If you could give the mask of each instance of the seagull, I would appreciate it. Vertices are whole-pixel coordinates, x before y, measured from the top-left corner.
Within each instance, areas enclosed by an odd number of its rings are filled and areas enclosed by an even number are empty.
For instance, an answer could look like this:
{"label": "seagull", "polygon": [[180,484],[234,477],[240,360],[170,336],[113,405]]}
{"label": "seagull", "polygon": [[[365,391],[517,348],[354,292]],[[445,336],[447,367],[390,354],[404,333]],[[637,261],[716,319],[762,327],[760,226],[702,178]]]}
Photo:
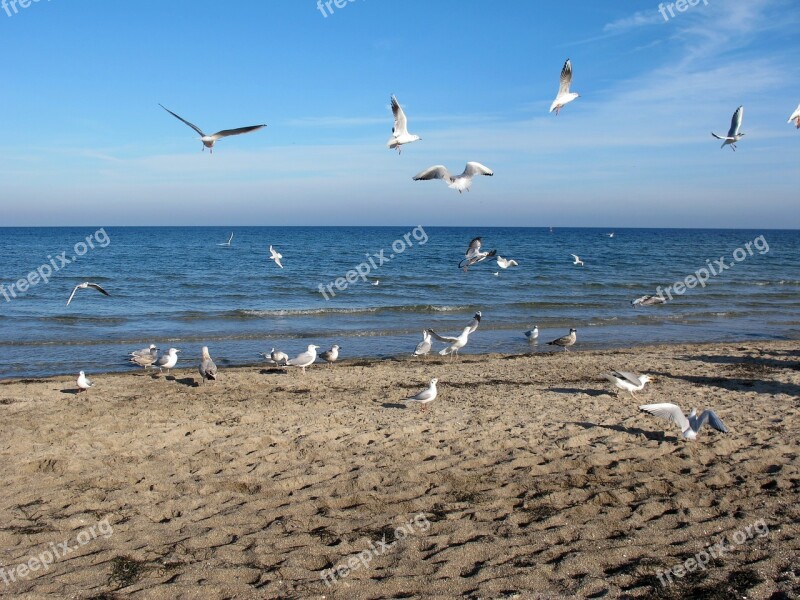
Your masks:
{"label": "seagull", "polygon": [[428,355],[430,351],[432,346],[431,341],[431,335],[427,330],[423,330],[423,340],[419,342],[413,354],[415,356],[424,356]]}
{"label": "seagull", "polygon": [[132,363],[141,366],[146,369],[152,366],[156,361],[158,357],[158,349],[154,346],[147,354],[141,355],[132,355],[128,361]]}
{"label": "seagull", "polygon": [[70,296],[66,304],[68,307],[78,289],[92,288],[100,292],[106,296],[110,296],[110,294],[97,284],[89,282],[85,282],[78,284],[74,287]]}
{"label": "seagull", "polygon": [[613,238],[615,234],[614,232],[610,232],[612,233],[608,233],[607,235],[609,238]]}
{"label": "seagull", "polygon": [[539,331],[538,326],[534,325],[533,329],[524,332],[524,334],[528,339],[529,341],[533,341],[537,339],[539,336]]}
{"label": "seagull", "polygon": [[470,334],[476,331],[481,321],[482,315],[481,311],[479,311],[474,314],[473,318],[467,326],[470,330]]}
{"label": "seagull", "polygon": [[266,360],[278,366],[287,366],[289,359],[288,355],[283,352],[277,350],[273,347],[270,354],[260,353],[260,355]]}
{"label": "seagull", "polygon": [[506,269],[512,266],[518,266],[518,262],[512,259],[506,259],[500,256],[497,256],[496,261],[498,265],[501,269]]}
{"label": "seagull", "polygon": [[394,117],[394,126],[392,130],[393,136],[388,140],[387,145],[389,149],[397,149],[399,155],[401,152],[401,145],[411,143],[422,139],[417,135],[409,134],[407,128],[407,118],[402,108],[393,94],[391,97],[391,106]]}
{"label": "seagull", "polygon": [[373,286],[377,286],[380,285],[380,281],[376,279],[377,280],[371,281],[371,283]]}
{"label": "seagull", "polygon": [[706,423],[715,429],[723,433],[729,433],[728,429],[718,416],[713,410],[705,409],[698,418],[694,408],[687,418],[683,412],[677,405],[669,403],[641,405],[639,409],[655,416],[669,420],[677,424],[681,428],[684,439],[695,440],[701,427]]}
{"label": "seagull", "polygon": [[283,254],[278,253],[271,244],[269,248],[270,254],[270,259],[275,261],[275,262],[281,269],[283,266],[281,263],[281,259],[283,258]]}
{"label": "seagull", "polygon": [[337,345],[333,345],[329,351],[324,352],[320,354],[320,358],[326,361],[329,365],[337,361],[339,356],[339,351],[341,348]]}
{"label": "seagull", "polygon": [[404,399],[407,402],[418,402],[421,406],[421,411],[425,411],[427,408],[427,404],[433,401],[437,396],[437,387],[438,379],[436,378],[432,378],[429,387],[412,397]]}
{"label": "seagull", "polygon": [[141,349],[130,353],[129,356],[133,357],[138,356],[149,356],[153,350],[159,350],[155,344],[151,344],[148,348]]}
{"label": "seagull", "polygon": [[466,272],[470,266],[472,266],[496,255],[496,250],[485,252],[481,252],[482,241],[480,237],[472,239],[465,254],[465,258],[461,260],[458,266]]}
{"label": "seagull", "polygon": [[798,106],[787,121],[789,123],[794,123],[796,124],[796,128],[800,129],[800,105],[798,105]]}
{"label": "seagull", "polygon": [[664,297],[660,296],[649,295],[645,295],[635,299],[631,303],[634,307],[641,306],[649,306],[666,303],[667,301]]}
{"label": "seagull", "polygon": [[571,61],[567,59],[561,71],[560,84],[558,93],[549,110],[552,113],[554,109],[558,116],[560,109],[570,102],[579,97],[579,94],[570,92],[569,90],[572,79],[572,72]]}
{"label": "seagull", "polygon": [[454,176],[442,165],[437,165],[429,168],[412,177],[414,181],[425,180],[442,179],[451,189],[455,189],[461,193],[465,190],[469,191],[474,176],[478,175],[493,176],[493,171],[487,167],[477,162],[467,162],[465,169],[460,175]]}
{"label": "seagull", "polygon": [[203,151],[207,146],[213,154],[213,147],[216,142],[223,138],[231,136],[243,134],[255,131],[267,126],[264,124],[250,126],[227,130],[222,130],[211,135],[207,135],[195,125],[179,116],[162,105],[159,104],[163,109],[193,129],[198,133],[203,144]]}
{"label": "seagull", "polygon": [[634,399],[638,400],[634,393],[636,391],[641,391],[651,379],[649,375],[638,375],[634,373],[621,371],[613,371],[609,374],[604,374],[604,377],[612,383],[618,388],[629,392]]}
{"label": "seagull", "polygon": [[201,362],[198,369],[204,384],[206,380],[217,380],[217,367],[211,358],[209,352],[208,347],[204,346],[202,349]]}
{"label": "seagull", "polygon": [[440,355],[446,355],[448,354],[457,356],[460,349],[464,347],[467,344],[470,333],[473,331],[470,325],[463,329],[461,334],[457,337],[441,336],[431,329],[428,330],[430,334],[438,340],[450,344],[450,345],[439,352]]}
{"label": "seagull", "polygon": [[231,232],[229,239],[224,243],[219,243],[216,245],[221,246],[230,247],[234,236],[234,232]]}
{"label": "seagull", "polygon": [[571,328],[569,334],[565,336],[559,338],[548,343],[548,345],[552,345],[559,346],[564,348],[565,352],[568,351],[568,347],[573,345],[576,341],[577,337],[576,335],[577,331],[575,328]]}
{"label": "seagull", "polygon": [[316,350],[320,347],[316,345],[309,345],[306,352],[300,354],[295,358],[288,361],[289,365],[300,367],[305,375],[306,366],[307,367],[314,363],[317,357]]}
{"label": "seagull", "polygon": [[499,276],[500,274],[500,272],[498,271],[492,273],[493,276]]}
{"label": "seagull", "polygon": [[711,135],[718,140],[723,140],[722,149],[726,145],[730,145],[732,150],[736,151],[736,143],[746,134],[738,132],[741,126],[743,114],[743,106],[739,106],[736,110],[733,115],[731,122],[731,126],[726,137],[720,136],[712,132]]}
{"label": "seagull", "polygon": [[76,382],[79,389],[78,393],[80,393],[87,390],[94,385],[92,381],[86,377],[84,371],[80,371]]}
{"label": "seagull", "polygon": [[167,354],[163,354],[154,364],[154,366],[158,367],[161,373],[163,369],[167,369],[168,374],[170,370],[176,366],[178,358],[177,353],[181,351],[174,348],[170,348]]}
{"label": "seagull", "polygon": [[573,265],[575,265],[584,266],[584,262],[578,256],[574,254],[571,254],[571,255],[574,259]]}

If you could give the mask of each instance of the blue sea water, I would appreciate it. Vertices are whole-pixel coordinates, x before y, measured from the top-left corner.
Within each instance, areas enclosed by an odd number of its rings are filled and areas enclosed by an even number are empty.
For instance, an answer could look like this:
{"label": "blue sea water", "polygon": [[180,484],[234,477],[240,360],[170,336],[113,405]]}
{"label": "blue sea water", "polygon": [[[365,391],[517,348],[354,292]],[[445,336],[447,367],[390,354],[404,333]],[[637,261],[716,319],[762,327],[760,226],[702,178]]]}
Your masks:
{"label": "blue sea water", "polygon": [[[218,365],[257,363],[257,353],[277,347],[293,356],[311,343],[342,346],[342,358],[403,355],[411,353],[425,328],[456,335],[478,309],[484,321],[463,352],[539,352],[551,350],[544,342],[578,328],[578,349],[625,346],[648,343],[800,338],[800,231],[632,229],[611,230],[556,228],[420,228],[408,227],[203,227],[105,228],[93,238],[94,249],[80,245],[99,228],[0,228],[0,283],[0,378],[128,370],[125,354],[153,342],[163,349],[173,346],[182,350],[180,365],[198,364],[201,346],[208,345]],[[663,306],[633,309],[631,300],[678,282],[723,257],[730,268]],[[492,260],[464,272],[456,267],[471,238],[481,235],[485,246],[519,262],[519,266],[502,272]],[[73,261],[23,293],[8,287],[43,265],[60,265],[60,253]],[[362,263],[379,265],[382,250],[385,262],[341,292],[334,285],[328,299],[319,291]],[[70,306],[64,306],[74,284],[87,280],[99,283],[112,295],[108,298],[92,290],[80,290]],[[537,324],[541,331],[541,343],[531,347],[521,332]],[[282,270],[267,258],[270,243],[284,255]],[[586,260],[584,268],[572,265],[571,252]],[[233,230],[236,234],[230,247],[220,246]]]}

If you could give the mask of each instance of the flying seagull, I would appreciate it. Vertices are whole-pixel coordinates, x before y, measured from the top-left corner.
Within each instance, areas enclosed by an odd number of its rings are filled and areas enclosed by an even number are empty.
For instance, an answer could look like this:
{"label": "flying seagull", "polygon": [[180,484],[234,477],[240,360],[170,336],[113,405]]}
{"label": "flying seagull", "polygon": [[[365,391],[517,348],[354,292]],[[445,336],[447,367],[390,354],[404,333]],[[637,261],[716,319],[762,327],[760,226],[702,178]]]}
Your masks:
{"label": "flying seagull", "polygon": [[399,155],[401,152],[401,146],[422,139],[417,135],[409,134],[407,128],[407,118],[402,108],[393,94],[391,97],[391,106],[394,117],[394,126],[392,130],[393,136],[388,140],[387,145],[389,149],[397,149]]}
{"label": "flying seagull", "polygon": [[574,345],[577,338],[576,334],[577,332],[575,328],[571,328],[569,334],[565,336],[559,338],[548,343],[548,345],[553,345],[563,347],[565,351],[568,351],[568,347]]}
{"label": "flying seagull", "polygon": [[283,255],[279,253],[274,249],[271,244],[269,248],[270,254],[270,259],[275,261],[275,262],[280,268],[284,268],[281,262]]}
{"label": "flying seagull", "polygon": [[796,128],[800,129],[800,105],[798,105],[798,106],[787,121],[789,123],[794,123],[796,126]]}
{"label": "flying seagull", "polygon": [[413,354],[415,356],[426,356],[430,352],[432,344],[431,343],[431,335],[427,330],[423,330],[423,340],[419,342]]}
{"label": "flying seagull", "polygon": [[618,388],[629,392],[633,398],[638,400],[634,393],[636,391],[641,391],[651,379],[649,375],[639,375],[635,373],[619,371],[613,371],[608,374],[604,374],[604,377],[612,383]]}
{"label": "flying seagull", "polygon": [[158,367],[160,372],[163,372],[163,369],[167,369],[168,374],[171,369],[175,367],[177,363],[178,359],[177,353],[181,351],[174,348],[170,348],[168,352],[160,357],[154,364],[154,366]]}
{"label": "flying seagull", "polygon": [[571,254],[574,260],[573,265],[584,266],[584,262],[580,259],[580,257],[574,254]]}
{"label": "flying seagull", "polygon": [[675,423],[680,427],[684,438],[690,440],[695,440],[700,429],[706,422],[713,428],[723,433],[729,433],[728,429],[718,416],[713,410],[705,409],[698,418],[694,408],[687,418],[683,412],[677,405],[669,403],[643,405],[638,408],[643,411],[658,417],[666,419]]}
{"label": "flying seagull", "polygon": [[732,150],[736,151],[736,144],[745,134],[739,131],[742,123],[743,111],[743,106],[739,106],[736,110],[733,115],[731,122],[731,126],[726,137],[720,136],[712,132],[711,135],[718,140],[723,140],[723,144],[721,146],[723,149],[726,145],[730,145]]}
{"label": "flying seagull", "polygon": [[429,387],[412,397],[406,399],[405,402],[415,402],[421,404],[421,411],[425,411],[427,408],[427,404],[433,401],[437,396],[437,387],[438,379],[432,378]]}
{"label": "flying seagull", "polygon": [[220,246],[224,246],[228,247],[231,246],[232,240],[234,236],[234,232],[231,232],[229,239],[224,243],[219,243],[216,245]]}
{"label": "flying seagull", "polygon": [[466,272],[470,266],[472,266],[496,255],[496,250],[492,250],[487,252],[481,252],[482,242],[480,237],[476,237],[471,240],[467,250],[465,253],[465,258],[461,260],[458,266]]}
{"label": "flying seagull", "polygon": [[470,334],[474,333],[477,329],[482,319],[482,314],[480,310],[474,314],[473,318],[467,326],[470,330]]}
{"label": "flying seagull", "polygon": [[339,356],[340,346],[334,344],[331,349],[320,354],[320,358],[326,361],[329,365],[337,361]]}
{"label": "flying seagull", "polygon": [[209,352],[208,347],[204,346],[202,349],[201,362],[198,369],[204,384],[206,380],[217,380],[217,367],[211,358]]}
{"label": "flying seagull", "polygon": [[316,361],[317,355],[316,350],[320,347],[316,345],[309,345],[306,352],[300,354],[295,358],[288,361],[289,365],[300,367],[302,371],[305,375],[305,369]]}
{"label": "flying seagull", "polygon": [[461,193],[465,190],[469,191],[474,176],[478,175],[493,176],[493,171],[487,167],[477,162],[468,162],[464,170],[460,175],[454,176],[442,165],[437,165],[429,168],[412,177],[414,181],[425,180],[442,179],[451,189],[455,189]]}
{"label": "flying seagull", "polygon": [[77,290],[90,288],[95,289],[106,296],[110,296],[110,294],[97,284],[90,282],[85,282],[78,284],[74,287],[68,300],[66,304],[68,307],[72,300]]}
{"label": "flying seagull", "polygon": [[497,256],[496,261],[498,265],[501,269],[506,269],[512,266],[518,266],[518,262],[512,259],[506,259],[500,256]]}
{"label": "flying seagull", "polygon": [[84,371],[80,371],[76,382],[79,389],[78,393],[80,393],[87,390],[94,385],[92,381],[86,377]]}
{"label": "flying seagull", "polygon": [[571,61],[567,59],[561,71],[560,84],[558,93],[549,110],[551,113],[555,110],[558,116],[560,109],[570,102],[579,97],[579,94],[570,92],[570,87],[572,79],[572,72]]}
{"label": "flying seagull", "polygon": [[472,332],[471,326],[466,326],[458,337],[442,336],[431,329],[428,330],[431,335],[438,340],[450,344],[450,345],[439,352],[440,355],[452,355],[457,356],[460,349],[464,347],[467,344],[469,336]]}
{"label": "flying seagull", "polygon": [[538,326],[534,325],[533,329],[524,332],[524,334],[528,339],[529,341],[533,341],[537,339],[539,336],[539,331]]}
{"label": "flying seagull", "polygon": [[645,306],[645,307],[659,304],[663,304],[667,302],[667,300],[661,296],[649,295],[645,295],[635,299],[631,303],[634,307],[641,306]]}
{"label": "flying seagull", "polygon": [[200,128],[171,111],[159,103],[163,109],[193,129],[198,133],[203,144],[203,151],[207,146],[213,154],[213,145],[219,140],[226,137],[248,133],[264,128],[266,124],[250,126],[227,130],[222,130],[211,135],[205,134]]}

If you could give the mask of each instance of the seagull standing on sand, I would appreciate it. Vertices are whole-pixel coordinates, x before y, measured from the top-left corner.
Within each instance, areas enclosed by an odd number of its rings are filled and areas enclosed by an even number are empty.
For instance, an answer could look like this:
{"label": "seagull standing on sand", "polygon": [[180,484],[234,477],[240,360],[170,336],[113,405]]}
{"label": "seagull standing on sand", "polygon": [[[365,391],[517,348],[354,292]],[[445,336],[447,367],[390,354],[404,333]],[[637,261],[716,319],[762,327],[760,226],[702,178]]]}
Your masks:
{"label": "seagull standing on sand", "polygon": [[573,265],[584,266],[584,262],[577,255],[573,254],[571,254],[574,260]]}
{"label": "seagull standing on sand", "polygon": [[316,350],[320,347],[316,345],[309,345],[306,352],[300,354],[295,358],[288,361],[288,364],[293,366],[300,367],[302,371],[305,375],[305,368],[314,363],[317,357]]}
{"label": "seagull standing on sand", "polygon": [[150,367],[155,363],[158,358],[158,350],[154,345],[148,354],[141,355],[137,354],[130,357],[129,362],[143,367],[145,370]]}
{"label": "seagull standing on sand", "polygon": [[80,289],[85,289],[90,288],[94,289],[98,291],[106,296],[110,296],[110,294],[97,284],[90,282],[84,282],[76,285],[73,289],[66,304],[68,307],[76,292]]}
{"label": "seagull standing on sand", "polygon": [[230,247],[232,243],[232,240],[234,236],[234,232],[231,232],[231,233],[228,239],[225,243],[219,243],[216,245],[221,246]]}
{"label": "seagull standing on sand", "polygon": [[681,428],[683,437],[689,440],[695,440],[700,429],[706,422],[713,428],[723,433],[729,433],[728,429],[718,416],[713,410],[705,409],[698,418],[694,407],[687,418],[683,412],[677,405],[669,403],[643,405],[638,408],[643,411],[658,417],[674,422]]}
{"label": "seagull standing on sand", "polygon": [[163,369],[167,369],[168,374],[171,369],[175,367],[177,363],[178,359],[177,354],[181,351],[174,348],[170,348],[167,354],[162,355],[155,363],[155,366],[158,367],[160,372],[163,372]]}
{"label": "seagull standing on sand", "polygon": [[539,338],[539,331],[538,326],[534,325],[533,329],[524,332],[524,334],[528,339],[529,341],[533,341]]}
{"label": "seagull standing on sand", "polygon": [[577,335],[577,331],[575,328],[571,328],[569,334],[565,336],[559,338],[548,343],[548,345],[553,345],[563,347],[565,352],[568,351],[568,347],[573,345],[576,343]]}
{"label": "seagull standing on sand", "polygon": [[567,59],[561,71],[559,91],[549,110],[551,113],[555,110],[557,115],[564,106],[580,96],[579,94],[570,92],[570,87],[572,79],[572,69],[570,59]]}
{"label": "seagull standing on sand", "polygon": [[431,402],[436,398],[438,393],[437,388],[438,379],[432,378],[429,387],[412,397],[406,399],[405,402],[415,402],[421,404],[421,411],[427,410],[427,404]]}
{"label": "seagull standing on sand", "polygon": [[791,124],[792,123],[796,124],[796,128],[800,129],[800,105],[798,105],[798,106],[792,114],[787,122]]}
{"label": "seagull standing on sand", "polygon": [[496,250],[484,252],[481,251],[482,244],[481,237],[476,237],[471,240],[467,250],[465,253],[465,258],[461,260],[458,266],[466,272],[470,267],[496,255]]}
{"label": "seagull standing on sand", "polygon": [[284,268],[281,262],[283,255],[279,253],[274,249],[272,245],[269,246],[270,255],[270,259],[274,261],[280,268]]}
{"label": "seagull standing on sand", "polygon": [[449,346],[439,351],[439,355],[445,355],[458,356],[459,350],[467,344],[470,333],[473,331],[470,326],[467,326],[458,337],[441,336],[431,329],[428,330],[433,337],[440,341],[450,344]]}
{"label": "seagull standing on sand", "polygon": [[667,302],[667,300],[661,296],[646,295],[635,299],[630,303],[635,307],[642,306],[646,307],[659,304],[663,304]]}
{"label": "seagull standing on sand", "polygon": [[213,147],[216,142],[223,138],[231,136],[249,133],[260,129],[266,127],[266,124],[250,126],[227,130],[222,130],[216,133],[209,135],[205,134],[200,128],[171,111],[159,103],[163,109],[182,122],[196,131],[201,136],[200,139],[203,144],[203,150],[208,147],[213,154]]}
{"label": "seagull standing on sand", "polygon": [[331,349],[320,354],[320,358],[324,360],[330,365],[338,360],[340,348],[341,347],[337,345],[333,345]]}
{"label": "seagull standing on sand", "polygon": [[638,400],[634,393],[643,389],[647,383],[651,381],[650,375],[639,375],[635,373],[618,371],[613,371],[609,374],[604,374],[604,377],[612,383],[618,388],[629,392],[634,399]]}
{"label": "seagull standing on sand", "polygon": [[413,181],[426,180],[441,179],[447,184],[449,188],[454,189],[461,193],[466,190],[469,191],[474,176],[478,175],[493,176],[493,171],[480,163],[476,162],[468,162],[464,170],[460,175],[454,176],[442,165],[437,165],[429,168],[419,173],[413,177]]}
{"label": "seagull standing on sand", "polygon": [[720,148],[724,148],[726,145],[730,145],[732,150],[736,151],[736,144],[745,134],[739,131],[742,123],[743,113],[743,106],[739,106],[736,110],[733,115],[730,128],[727,136],[723,137],[712,132],[711,135],[718,140],[723,140],[723,143]]}
{"label": "seagull standing on sand", "polygon": [[402,108],[393,94],[391,97],[391,106],[394,117],[394,126],[392,130],[393,136],[388,140],[387,145],[389,149],[397,149],[399,155],[401,152],[401,145],[411,143],[422,139],[417,135],[409,134],[407,128],[407,118]]}
{"label": "seagull standing on sand", "polygon": [[198,369],[204,385],[206,380],[217,380],[217,367],[211,358],[209,352],[208,347],[204,346],[202,349],[201,358],[201,362]]}
{"label": "seagull standing on sand", "polygon": [[79,389],[78,393],[81,393],[83,391],[87,391],[91,387],[93,387],[93,382],[86,377],[84,371],[80,371],[76,382]]}
{"label": "seagull standing on sand", "polygon": [[431,335],[427,330],[423,330],[423,340],[419,342],[413,354],[415,356],[424,356],[428,355],[430,351],[432,346],[431,341]]}
{"label": "seagull standing on sand", "polygon": [[287,366],[289,359],[288,355],[283,352],[277,350],[273,347],[270,354],[263,353],[259,353],[266,361],[271,363],[277,366]]}
{"label": "seagull standing on sand", "polygon": [[496,261],[498,265],[501,269],[506,269],[513,266],[518,266],[518,262],[512,259],[506,259],[500,256],[497,256]]}

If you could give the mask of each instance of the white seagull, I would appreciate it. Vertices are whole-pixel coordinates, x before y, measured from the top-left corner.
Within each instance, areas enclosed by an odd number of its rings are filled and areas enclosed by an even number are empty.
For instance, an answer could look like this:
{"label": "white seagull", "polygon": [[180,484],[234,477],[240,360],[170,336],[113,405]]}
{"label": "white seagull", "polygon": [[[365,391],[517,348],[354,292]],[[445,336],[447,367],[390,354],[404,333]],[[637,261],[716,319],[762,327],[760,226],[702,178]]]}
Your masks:
{"label": "white seagull", "polygon": [[481,311],[477,311],[474,315],[468,326],[470,330],[470,334],[476,331],[482,319],[482,315]]}
{"label": "white seagull", "polygon": [[429,168],[419,173],[413,177],[413,181],[425,180],[442,179],[450,189],[454,189],[461,193],[464,191],[469,191],[473,177],[477,175],[493,176],[493,171],[480,163],[476,162],[468,162],[464,170],[460,175],[454,176],[442,165],[437,165]]}
{"label": "white seagull", "polygon": [[380,281],[376,279],[377,280],[371,281],[371,284],[374,286],[378,286],[380,285]]}
{"label": "white seagull", "polygon": [[334,344],[331,349],[320,354],[320,358],[326,361],[329,365],[337,361],[339,356],[340,346]]}
{"label": "white seagull", "polygon": [[134,351],[128,355],[132,357],[139,356],[149,356],[153,350],[159,350],[155,344],[150,344],[148,348],[144,348],[140,350]]}
{"label": "white seagull", "polygon": [[201,362],[198,369],[204,384],[206,380],[212,380],[216,381],[217,377],[217,367],[211,358],[209,352],[208,347],[204,346],[202,349],[201,358]]}
{"label": "white seagull", "polygon": [[86,377],[84,371],[80,371],[76,382],[79,389],[78,393],[81,393],[83,391],[87,391],[91,387],[93,387],[93,382]]}
{"label": "white seagull", "polygon": [[551,113],[555,110],[558,116],[560,109],[580,96],[579,94],[570,92],[570,87],[572,79],[572,69],[570,59],[567,59],[561,71],[560,84],[558,93],[549,110]]}
{"label": "white seagull", "polygon": [[730,145],[732,150],[736,151],[736,144],[745,134],[739,131],[742,123],[743,111],[743,106],[739,106],[736,110],[733,115],[730,128],[726,137],[722,137],[712,132],[711,135],[718,140],[723,140],[723,144],[721,146],[723,149],[726,145]]}
{"label": "white seagull", "polygon": [[506,259],[500,256],[497,256],[496,261],[498,265],[501,269],[506,269],[513,266],[518,266],[518,262],[512,259]]}
{"label": "white seagull", "polygon": [[288,364],[293,366],[300,367],[305,375],[305,368],[314,363],[317,357],[316,350],[320,347],[316,345],[309,345],[306,352],[300,354],[295,358],[288,361]]}
{"label": "white seagull", "polygon": [[798,106],[787,121],[789,124],[794,123],[799,130],[800,128],[800,104]]}
{"label": "white seagull", "polygon": [[436,398],[438,393],[437,388],[438,379],[432,378],[429,387],[412,397],[406,399],[405,402],[415,402],[421,404],[421,410],[424,411],[427,409],[427,404],[431,402]]}
{"label": "white seagull", "polygon": [[168,374],[170,370],[176,366],[178,359],[177,353],[181,351],[174,348],[170,348],[167,354],[163,354],[154,364],[154,366],[158,367],[160,372],[163,372],[163,369],[167,369]]}
{"label": "white seagull", "polygon": [[476,237],[471,240],[467,250],[465,253],[465,257],[459,264],[459,268],[462,268],[466,272],[470,266],[472,266],[496,255],[496,250],[481,252],[482,242],[480,237]]}
{"label": "white seagull", "polygon": [[533,329],[524,332],[524,334],[528,339],[529,341],[533,341],[537,339],[539,336],[539,331],[538,326],[534,325]]}
{"label": "white seagull", "polygon": [[635,299],[630,303],[635,307],[642,306],[646,307],[659,304],[663,304],[667,302],[665,298],[661,296],[649,295],[645,295]]}
{"label": "white seagull", "polygon": [[571,328],[569,334],[565,336],[559,338],[548,343],[548,345],[553,345],[563,347],[565,351],[568,351],[568,347],[573,345],[576,343],[577,335],[577,331],[575,328]]}
{"label": "white seagull", "polygon": [[639,375],[635,373],[619,371],[613,371],[608,374],[604,374],[604,377],[612,383],[618,388],[629,392],[633,398],[638,400],[634,392],[643,390],[646,384],[651,381],[651,377],[647,375]]}
{"label": "white seagull", "polygon": [[243,134],[255,131],[267,126],[264,124],[250,126],[227,130],[222,130],[211,135],[205,134],[200,128],[171,111],[159,103],[163,109],[193,129],[198,133],[203,144],[203,151],[207,146],[213,154],[213,145],[219,140],[226,137]]}
{"label": "white seagull", "polygon": [[428,330],[433,337],[440,341],[450,344],[449,346],[439,351],[439,355],[449,355],[458,356],[459,350],[467,344],[469,336],[473,332],[471,326],[466,326],[458,337],[441,336],[431,329]]}
{"label": "white seagull", "polygon": [[580,257],[574,254],[571,254],[574,260],[573,265],[575,265],[584,266],[584,262],[580,259]]}
{"label": "white seagull", "polygon": [[97,284],[89,282],[84,282],[76,285],[73,289],[66,304],[68,307],[78,289],[93,288],[106,296],[110,296],[110,294]]}
{"label": "white seagull", "polygon": [[273,347],[270,354],[260,353],[260,355],[267,361],[277,366],[287,366],[289,359],[288,355],[283,352],[277,350]]}
{"label": "white seagull", "polygon": [[687,418],[683,412],[677,405],[669,403],[643,405],[638,408],[643,411],[658,417],[666,419],[675,423],[680,427],[684,438],[690,440],[695,440],[700,429],[706,422],[713,428],[723,433],[728,433],[729,430],[718,416],[713,410],[705,409],[698,418],[694,408]]}
{"label": "white seagull", "polygon": [[230,247],[232,243],[232,240],[234,236],[234,232],[231,232],[231,233],[227,241],[223,243],[219,243],[216,245],[221,246]]}
{"label": "white seagull", "polygon": [[409,134],[407,128],[407,118],[402,108],[393,94],[391,97],[391,106],[394,117],[394,126],[392,130],[393,136],[388,140],[387,145],[389,149],[397,149],[399,155],[401,152],[401,146],[422,139],[417,135]]}
{"label": "white seagull", "polygon": [[281,262],[283,255],[279,253],[274,249],[272,245],[269,246],[270,255],[270,259],[274,261],[280,268],[284,268]]}
{"label": "white seagull", "polygon": [[419,342],[413,354],[415,356],[424,356],[428,355],[431,349],[431,335],[427,330],[423,330],[423,340]]}

